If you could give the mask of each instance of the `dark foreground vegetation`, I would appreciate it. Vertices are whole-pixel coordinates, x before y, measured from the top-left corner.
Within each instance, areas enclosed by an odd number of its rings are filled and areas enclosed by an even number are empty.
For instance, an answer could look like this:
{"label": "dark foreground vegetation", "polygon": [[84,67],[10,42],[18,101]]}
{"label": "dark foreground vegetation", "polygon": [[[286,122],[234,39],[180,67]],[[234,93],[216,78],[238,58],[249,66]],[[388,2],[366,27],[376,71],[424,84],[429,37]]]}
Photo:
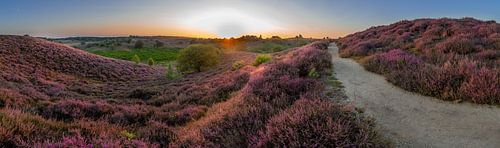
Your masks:
{"label": "dark foreground vegetation", "polygon": [[469,18],[462,19],[420,19],[412,21],[403,21],[386,26],[375,27],[345,37],[338,40],[341,56],[359,59],[366,69],[386,76],[388,81],[407,90],[420,93],[425,95],[434,96],[444,100],[462,100],[482,104],[500,104],[500,24],[493,21],[482,21]]}
{"label": "dark foreground vegetation", "polygon": [[36,38],[13,36],[0,36],[0,146],[5,147],[25,146],[30,147],[202,147],[273,147],[279,146],[298,147],[383,147],[383,142],[374,130],[374,122],[351,109],[338,105],[321,94],[325,84],[318,78],[327,75],[331,70],[330,56],[326,50],[328,44],[324,42],[317,42],[274,55],[273,59],[256,67],[252,65],[257,55],[246,52],[234,52],[224,53],[224,57],[215,68],[201,72],[186,75],[178,79],[167,79],[164,68],[100,57],[74,48]]}

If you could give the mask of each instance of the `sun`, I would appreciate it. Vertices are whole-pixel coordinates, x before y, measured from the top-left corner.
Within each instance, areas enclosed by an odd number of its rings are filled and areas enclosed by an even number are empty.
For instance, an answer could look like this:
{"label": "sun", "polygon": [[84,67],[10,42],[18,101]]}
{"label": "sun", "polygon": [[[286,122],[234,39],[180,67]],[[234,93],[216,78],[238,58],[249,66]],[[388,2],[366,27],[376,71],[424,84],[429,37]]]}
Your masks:
{"label": "sun", "polygon": [[188,27],[195,29],[204,31],[215,34],[219,37],[225,37],[223,38],[233,37],[237,37],[246,34],[253,34],[257,33],[270,31],[275,30],[279,28],[262,18],[256,17],[238,10],[229,8],[222,8],[220,9],[214,9],[201,11],[183,19],[182,24],[183,26]]}

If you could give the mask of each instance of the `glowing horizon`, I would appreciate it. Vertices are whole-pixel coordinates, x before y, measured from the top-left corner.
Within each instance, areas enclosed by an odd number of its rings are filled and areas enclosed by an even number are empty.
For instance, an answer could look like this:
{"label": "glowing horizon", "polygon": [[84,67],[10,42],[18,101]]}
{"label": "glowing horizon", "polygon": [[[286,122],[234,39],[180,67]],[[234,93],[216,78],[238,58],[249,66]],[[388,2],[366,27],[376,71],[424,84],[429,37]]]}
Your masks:
{"label": "glowing horizon", "polygon": [[[300,34],[306,37],[320,38],[325,37],[335,38],[366,29],[372,26],[383,25],[399,21],[420,18],[436,18],[449,17],[453,18],[472,17],[484,20],[500,20],[500,10],[495,8],[500,2],[490,1],[480,3],[465,1],[460,2],[448,0],[438,1],[426,0],[414,2],[405,2],[390,0],[371,3],[364,1],[346,1],[324,0],[311,1],[303,0],[255,0],[251,1],[225,0],[187,0],[183,1],[167,0],[133,1],[135,0],[107,1],[90,0],[86,1],[71,0],[63,1],[7,0],[0,3],[0,34],[30,35],[48,37],[89,36],[126,36],[130,35],[151,36],[179,36],[209,38],[238,37],[242,35],[260,35],[267,37],[277,35],[283,37],[293,37]],[[450,3],[455,3],[456,7],[447,7]]]}

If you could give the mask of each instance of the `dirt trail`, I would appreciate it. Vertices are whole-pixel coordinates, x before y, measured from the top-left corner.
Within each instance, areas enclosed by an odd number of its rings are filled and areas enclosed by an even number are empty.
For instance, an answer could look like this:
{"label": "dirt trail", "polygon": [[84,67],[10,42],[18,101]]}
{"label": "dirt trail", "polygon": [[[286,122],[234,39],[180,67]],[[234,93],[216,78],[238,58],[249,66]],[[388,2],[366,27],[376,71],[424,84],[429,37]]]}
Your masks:
{"label": "dirt trail", "polygon": [[364,108],[367,114],[375,118],[382,133],[391,138],[394,142],[396,147],[471,147],[475,148],[480,147],[500,147],[500,107],[482,105],[478,105],[467,103],[458,104],[420,95],[403,90],[387,82],[384,77],[367,71],[357,63],[351,59],[341,58],[338,55],[338,49],[335,44],[331,44],[329,49],[333,56],[335,76],[342,82],[351,101],[359,107]]}

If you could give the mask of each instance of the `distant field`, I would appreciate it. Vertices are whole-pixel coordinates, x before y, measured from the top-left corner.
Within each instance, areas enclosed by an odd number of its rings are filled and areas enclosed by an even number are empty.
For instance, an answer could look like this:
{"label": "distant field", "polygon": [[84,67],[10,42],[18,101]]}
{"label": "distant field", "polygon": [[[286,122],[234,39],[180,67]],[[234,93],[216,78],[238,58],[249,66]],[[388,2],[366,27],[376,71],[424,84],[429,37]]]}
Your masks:
{"label": "distant field", "polygon": [[135,56],[133,55],[138,55],[143,63],[146,63],[149,58],[152,58],[158,64],[164,65],[168,63],[170,61],[175,61],[178,55],[180,48],[140,48],[142,49],[122,50],[99,50],[89,51],[92,53],[106,57],[125,60],[130,60]]}

